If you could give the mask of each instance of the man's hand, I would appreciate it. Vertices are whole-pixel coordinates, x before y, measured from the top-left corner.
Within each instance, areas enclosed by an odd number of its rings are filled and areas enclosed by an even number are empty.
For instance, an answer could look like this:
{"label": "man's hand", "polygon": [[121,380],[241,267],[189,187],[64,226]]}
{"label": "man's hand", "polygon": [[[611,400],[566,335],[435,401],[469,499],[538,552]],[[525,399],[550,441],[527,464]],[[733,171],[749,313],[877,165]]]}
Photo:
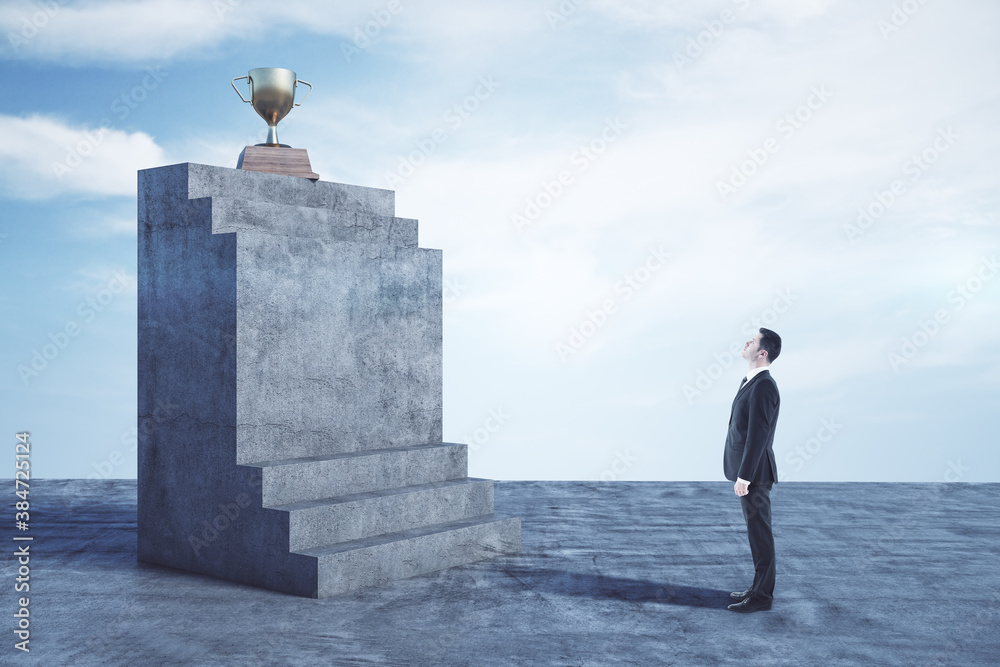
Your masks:
{"label": "man's hand", "polygon": [[737,481],[734,487],[735,495],[742,496],[747,495],[748,493],[749,482],[745,482]]}

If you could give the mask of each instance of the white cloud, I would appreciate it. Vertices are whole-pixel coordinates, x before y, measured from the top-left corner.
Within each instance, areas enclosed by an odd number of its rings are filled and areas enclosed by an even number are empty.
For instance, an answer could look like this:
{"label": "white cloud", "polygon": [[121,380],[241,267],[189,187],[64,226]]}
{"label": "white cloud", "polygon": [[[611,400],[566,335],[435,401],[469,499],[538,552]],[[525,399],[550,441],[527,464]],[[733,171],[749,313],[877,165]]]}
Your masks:
{"label": "white cloud", "polygon": [[696,26],[700,30],[704,28],[704,22],[718,21],[722,11],[729,11],[732,17],[731,21],[762,17],[793,23],[803,19],[822,14],[833,4],[833,0],[734,0],[709,4],[696,0],[664,3],[658,0],[634,0],[624,3],[613,0],[591,0],[594,7],[616,18],[644,27],[655,26],[659,28],[668,27],[676,28]]}
{"label": "white cloud", "polygon": [[[282,30],[303,30],[317,34],[342,36],[345,45],[355,46],[355,35],[364,46],[367,40],[385,39],[411,45],[418,43],[434,51],[445,44],[494,49],[504,48],[501,42],[482,39],[509,30],[535,30],[544,27],[543,11],[529,3],[494,5],[460,3],[413,6],[405,0],[393,4],[401,9],[390,13],[388,0],[363,0],[346,3],[316,3],[309,0],[286,0],[280,4],[264,0],[133,0],[97,0],[72,6],[55,0],[22,0],[6,3],[0,11],[0,34],[8,36],[0,44],[0,54],[8,58],[27,58],[66,62],[164,61],[175,58],[200,58],[219,49],[226,41],[254,39]],[[438,39],[423,41],[428,34],[438,35]]]}
{"label": "white cloud", "polygon": [[[68,5],[58,2],[29,2],[23,1],[6,4],[0,15],[0,29],[6,36],[3,52],[5,56],[54,60],[72,58],[79,61],[152,60],[160,61],[195,50],[213,48],[226,39],[238,35],[249,36],[257,33],[266,22],[287,7],[294,17],[294,3],[271,4],[228,0],[205,2],[186,0],[99,1],[78,5]],[[318,12],[316,20],[323,22]]]}
{"label": "white cloud", "polygon": [[36,115],[25,118],[0,115],[0,122],[7,133],[7,139],[0,146],[0,170],[5,196],[29,199],[43,199],[69,193],[100,195],[136,195],[137,170],[167,164],[165,153],[152,137],[142,132],[129,133],[120,130],[88,127],[72,127],[55,118]]}

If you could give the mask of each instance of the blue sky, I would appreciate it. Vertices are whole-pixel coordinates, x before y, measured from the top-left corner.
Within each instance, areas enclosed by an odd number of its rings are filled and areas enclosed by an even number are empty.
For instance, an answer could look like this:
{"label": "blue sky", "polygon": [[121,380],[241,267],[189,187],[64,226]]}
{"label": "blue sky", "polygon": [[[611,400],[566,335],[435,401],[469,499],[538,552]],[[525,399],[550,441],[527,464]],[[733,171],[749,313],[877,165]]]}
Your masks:
{"label": "blue sky", "polygon": [[397,190],[397,215],[420,219],[420,246],[445,250],[445,440],[471,443],[470,474],[501,479],[722,480],[722,450],[731,401],[746,365],[728,351],[764,324],[781,333],[786,347],[772,368],[783,399],[774,447],[781,479],[804,481],[1000,481],[995,415],[1000,395],[998,226],[1000,50],[995,37],[1000,7],[988,1],[829,2],[824,0],[477,2],[318,2],[8,1],[0,9],[4,94],[0,101],[0,209],[2,429],[32,431],[34,475],[41,477],[135,476],[136,364],[136,170],[183,161],[233,167],[243,145],[263,141],[265,125],[228,85],[252,67],[287,66],[316,91],[279,125],[281,141],[306,149],[323,179]]}

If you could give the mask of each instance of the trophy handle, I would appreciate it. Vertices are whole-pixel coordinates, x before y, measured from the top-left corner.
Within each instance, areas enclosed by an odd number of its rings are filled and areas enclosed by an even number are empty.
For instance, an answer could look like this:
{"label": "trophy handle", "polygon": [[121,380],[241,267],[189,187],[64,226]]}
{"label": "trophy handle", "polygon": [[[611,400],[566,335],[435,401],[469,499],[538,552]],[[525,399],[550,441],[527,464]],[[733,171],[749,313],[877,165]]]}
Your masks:
{"label": "trophy handle", "polygon": [[306,95],[306,96],[302,98],[302,102],[295,103],[294,105],[295,107],[300,106],[309,95],[312,92],[313,86],[307,82],[300,80],[296,79],[296,83],[300,83],[309,86],[309,90]]}
{"label": "trophy handle", "polygon": [[243,79],[249,79],[249,77],[245,75],[246,76],[237,77],[232,80],[232,86],[237,93],[240,97],[243,102],[247,103],[251,103],[250,100],[246,100],[243,96],[239,90],[235,85],[235,81]]}

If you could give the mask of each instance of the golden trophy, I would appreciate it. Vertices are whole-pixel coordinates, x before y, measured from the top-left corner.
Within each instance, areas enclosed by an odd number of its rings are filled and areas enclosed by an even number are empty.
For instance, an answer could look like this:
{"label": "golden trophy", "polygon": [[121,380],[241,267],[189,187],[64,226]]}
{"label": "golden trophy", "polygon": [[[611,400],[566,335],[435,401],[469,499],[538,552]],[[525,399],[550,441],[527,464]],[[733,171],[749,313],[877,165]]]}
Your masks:
{"label": "golden trophy", "polygon": [[[250,70],[246,76],[237,77],[232,80],[232,86],[243,102],[251,104],[255,111],[268,123],[268,133],[265,143],[247,147],[242,151],[237,164],[238,169],[281,174],[317,180],[320,175],[313,173],[306,149],[297,149],[278,142],[277,125],[294,107],[300,106],[302,102],[295,102],[295,93],[299,83],[310,87],[302,101],[312,92],[312,85],[297,78],[295,72],[281,68],[256,68]],[[246,78],[250,91],[250,100],[246,99],[237,87],[236,82]]]}

